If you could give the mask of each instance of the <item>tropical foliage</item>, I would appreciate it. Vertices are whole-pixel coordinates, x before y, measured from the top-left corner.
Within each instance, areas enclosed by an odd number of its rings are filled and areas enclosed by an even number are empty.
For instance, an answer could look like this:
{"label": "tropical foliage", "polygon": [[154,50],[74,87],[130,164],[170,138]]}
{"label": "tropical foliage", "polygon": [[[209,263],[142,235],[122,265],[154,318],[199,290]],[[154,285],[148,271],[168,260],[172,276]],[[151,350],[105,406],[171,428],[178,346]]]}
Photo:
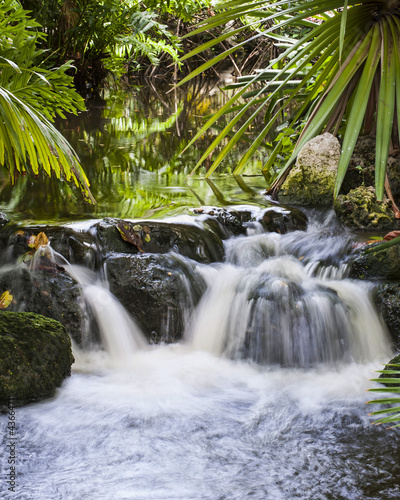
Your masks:
{"label": "tropical foliage", "polygon": [[[238,17],[244,17],[257,31],[252,38],[271,37],[283,52],[264,69],[239,79],[233,86],[237,91],[227,104],[211,117],[194,137],[192,143],[204,134],[223,114],[234,112],[230,122],[219,134],[198,162],[197,169],[214,150],[218,152],[205,177],[212,174],[261,113],[265,119],[263,125],[234,170],[235,175],[242,171],[251,156],[277,136],[278,125],[281,133],[263,170],[270,170],[284,149],[293,151],[286,158],[273,186],[277,188],[284,179],[302,146],[312,138],[325,131],[340,135],[343,142],[334,195],[338,194],[359,134],[376,134],[375,186],[378,199],[383,197],[389,148],[399,142],[400,104],[400,2],[396,0],[368,0],[363,2],[351,0],[316,0],[291,2],[283,1],[273,2],[262,0],[228,0],[217,4],[217,14],[201,23],[191,36],[221,25],[227,26],[224,34],[183,56],[182,61],[224,40],[237,38],[243,28],[229,29],[229,23]],[[241,48],[247,42],[243,41],[205,63],[180,82],[182,84]],[[297,143],[289,148],[294,135]]]}
{"label": "tropical foliage", "polygon": [[71,85],[71,78],[64,73],[72,67],[69,61],[55,69],[49,70],[36,63],[43,57],[43,52],[37,49],[36,44],[44,35],[34,31],[39,25],[29,18],[18,2],[11,0],[4,0],[0,6],[0,163],[8,172],[13,184],[18,176],[28,174],[38,175],[41,170],[50,176],[54,174],[59,180],[62,175],[68,181],[73,181],[81,190],[88,202],[95,202],[89,190],[89,184],[75,153],[69,144],[51,123],[56,115],[63,117],[65,112],[74,113],[85,108],[83,101]]}
{"label": "tropical foliage", "polygon": [[[369,390],[372,392],[385,393],[390,393],[393,395],[385,398],[367,402],[373,404],[396,405],[392,407],[386,407],[380,410],[372,412],[371,415],[380,417],[372,423],[377,424],[393,424],[400,421],[400,398],[395,395],[400,393],[400,365],[396,364],[387,364],[384,370],[377,371],[384,375],[377,379],[372,379],[372,381],[378,382],[387,386]],[[391,427],[396,427],[400,426],[399,422]],[[381,416],[389,413],[389,416]]]}
{"label": "tropical foliage", "polygon": [[164,21],[171,13],[186,20],[192,17],[194,13],[209,5],[208,0],[179,0],[142,2],[138,0],[52,0],[45,2],[41,0],[21,0],[24,7],[31,10],[33,16],[43,25],[42,29],[48,36],[42,40],[43,48],[50,49],[57,64],[61,64],[68,59],[73,60],[76,67],[75,84],[79,90],[84,90],[88,85],[97,87],[108,73],[112,73],[117,79],[131,71],[136,71],[146,64],[155,65],[159,64],[161,54],[168,54],[171,60],[176,63],[178,59],[178,39],[169,29]]}

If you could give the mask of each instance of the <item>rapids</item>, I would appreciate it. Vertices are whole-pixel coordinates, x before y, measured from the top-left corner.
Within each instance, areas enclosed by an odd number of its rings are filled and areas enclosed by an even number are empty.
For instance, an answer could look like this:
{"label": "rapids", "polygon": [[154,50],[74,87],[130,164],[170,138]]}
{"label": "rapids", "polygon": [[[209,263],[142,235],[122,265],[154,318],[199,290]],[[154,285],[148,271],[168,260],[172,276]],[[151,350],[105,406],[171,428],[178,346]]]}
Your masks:
{"label": "rapids", "polygon": [[[104,349],[81,349],[74,345],[73,373],[52,399],[16,409],[18,494],[1,497],[25,500],[151,500],[284,500],[399,499],[398,431],[371,426],[365,390],[373,385],[369,380],[392,353],[387,332],[371,301],[372,285],[346,279],[352,237],[327,219],[324,223],[312,222],[306,232],[298,231],[284,235],[262,233],[257,223],[249,227],[248,235],[225,241],[226,262],[196,266],[208,289],[189,319],[183,342],[167,345],[147,345],[135,324],[107,289],[107,285],[85,269],[73,266],[68,271],[82,284],[87,304],[91,308],[101,330]],[[7,416],[1,415],[0,423],[4,429]]]}

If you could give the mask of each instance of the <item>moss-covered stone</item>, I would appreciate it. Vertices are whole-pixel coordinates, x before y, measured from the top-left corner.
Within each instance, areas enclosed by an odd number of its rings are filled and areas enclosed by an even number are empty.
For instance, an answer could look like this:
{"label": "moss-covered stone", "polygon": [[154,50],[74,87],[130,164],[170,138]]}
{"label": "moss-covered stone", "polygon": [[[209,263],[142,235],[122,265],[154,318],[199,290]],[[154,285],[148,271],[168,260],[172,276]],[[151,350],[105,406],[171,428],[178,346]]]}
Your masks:
{"label": "moss-covered stone", "polygon": [[298,156],[295,167],[291,170],[287,178],[283,184],[279,192],[279,200],[284,203],[306,205],[332,205],[335,181],[340,154],[340,145],[337,139],[330,134],[326,133],[313,139],[303,147]]}
{"label": "moss-covered stone", "polygon": [[71,366],[74,360],[71,349],[71,341],[63,326],[58,322],[33,313],[0,312],[0,404],[6,404],[12,397],[16,405],[42,399],[53,395],[57,387],[61,385],[64,378],[70,375]]}
{"label": "moss-covered stone", "polygon": [[350,227],[365,229],[388,229],[400,227],[399,223],[395,218],[389,202],[386,198],[383,202],[376,201],[375,190],[373,187],[367,187],[361,186],[352,190],[346,195],[339,195],[335,201],[334,208],[337,216],[343,224]]}

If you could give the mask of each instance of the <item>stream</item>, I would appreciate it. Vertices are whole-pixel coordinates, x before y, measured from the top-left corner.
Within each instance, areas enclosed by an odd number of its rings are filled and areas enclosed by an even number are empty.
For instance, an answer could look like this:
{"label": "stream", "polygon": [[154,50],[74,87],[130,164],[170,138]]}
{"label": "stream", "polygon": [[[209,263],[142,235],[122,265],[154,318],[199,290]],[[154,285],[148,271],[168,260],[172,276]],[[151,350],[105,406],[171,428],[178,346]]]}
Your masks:
{"label": "stream", "polygon": [[[309,210],[307,230],[284,233],[264,233],[259,223],[249,224],[247,234],[224,240],[225,261],[205,265],[180,256],[195,268],[206,289],[200,301],[188,316],[182,341],[169,344],[149,344],[136,323],[110,291],[104,274],[76,265],[64,264],[66,270],[82,287],[86,303],[99,327],[102,345],[84,349],[72,344],[75,360],[70,376],[52,399],[16,408],[17,442],[17,494],[7,493],[2,481],[2,498],[24,500],[282,500],[400,499],[399,431],[371,425],[370,408],[365,402],[373,397],[365,391],[374,385],[369,381],[393,353],[388,333],[371,300],[373,284],[348,279],[348,266],[355,235],[339,226],[331,213]],[[129,202],[128,188],[115,194],[115,203],[122,201],[120,217],[164,216],[164,208],[171,203],[169,215],[180,216],[192,202],[191,193],[166,195],[165,185],[157,191],[163,202],[154,197],[138,206]],[[228,199],[219,201],[219,205],[249,202],[263,204],[259,178],[251,180],[251,190],[238,185],[224,192]],[[36,209],[18,196],[5,202],[18,219],[29,219]],[[60,204],[51,217],[72,220],[80,218],[70,206]],[[86,208],[86,216],[104,216],[116,209],[105,202],[95,209]],[[199,197],[204,201],[216,200],[217,192],[208,185]],[[0,425],[4,429],[7,416],[0,414]],[[4,450],[4,432],[0,439],[0,450]],[[40,201],[39,191],[32,196]]]}

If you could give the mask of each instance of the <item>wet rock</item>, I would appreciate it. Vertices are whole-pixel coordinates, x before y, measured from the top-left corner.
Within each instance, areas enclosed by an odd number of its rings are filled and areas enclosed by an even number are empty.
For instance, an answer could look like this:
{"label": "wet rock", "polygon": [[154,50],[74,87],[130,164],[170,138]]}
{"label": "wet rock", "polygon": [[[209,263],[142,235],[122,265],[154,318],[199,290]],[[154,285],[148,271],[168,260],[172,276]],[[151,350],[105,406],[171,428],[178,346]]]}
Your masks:
{"label": "wet rock", "polygon": [[380,251],[366,251],[380,244],[373,244],[365,247],[356,254],[353,260],[349,278],[362,279],[398,280],[400,280],[400,245],[393,246]]}
{"label": "wet rock", "polygon": [[148,339],[153,342],[174,342],[181,339],[190,313],[198,302],[205,288],[204,280],[197,274],[194,263],[176,254],[170,253],[157,255],[151,254],[130,255],[122,254],[109,254],[107,261],[107,275],[110,285],[110,290],[135,319]]}
{"label": "wet rock", "polygon": [[7,404],[12,397],[15,404],[23,404],[52,396],[65,377],[70,375],[71,366],[74,360],[71,350],[71,341],[63,326],[58,322],[36,314],[28,313],[0,312],[0,403]]}
{"label": "wet rock", "polygon": [[10,222],[10,221],[6,215],[2,212],[0,212],[0,229]]}
{"label": "wet rock", "polygon": [[263,211],[259,221],[267,232],[275,232],[282,234],[292,231],[299,230],[305,230],[307,226],[307,217],[300,209],[294,208],[274,206]]}
{"label": "wet rock", "polygon": [[206,263],[217,262],[223,259],[224,253],[222,241],[214,232],[205,229],[199,225],[187,223],[172,223],[148,220],[135,222],[122,221],[118,219],[105,219],[97,225],[97,235],[103,254],[108,254],[112,252],[131,254],[141,253],[138,247],[124,240],[117,228],[118,223],[124,223],[135,235],[144,254],[164,254],[172,251],[199,262]]}
{"label": "wet rock", "polygon": [[83,325],[87,320],[81,288],[73,279],[64,273],[55,271],[31,271],[21,266],[9,266],[1,269],[0,276],[0,291],[10,290],[14,300],[7,310],[14,311],[22,311],[36,313],[58,321],[63,324],[71,337],[80,345],[83,340]]}
{"label": "wet rock", "polygon": [[400,283],[393,283],[391,284],[382,284],[377,287],[375,294],[375,303],[383,318],[396,348],[400,350]]}
{"label": "wet rock", "polygon": [[275,232],[283,234],[289,231],[300,230],[305,230],[307,225],[307,216],[299,209],[293,207],[279,206],[274,205],[265,209],[259,207],[243,206],[232,208],[203,207],[192,211],[196,214],[201,214],[200,221],[208,226],[222,239],[226,239],[233,236],[238,236],[246,234],[247,229],[255,222],[259,222],[266,232]]}
{"label": "wet rock", "polygon": [[292,169],[282,186],[279,192],[279,199],[282,203],[305,205],[331,205],[333,202],[333,197],[336,175],[341,151],[339,142],[332,134],[326,133],[310,140],[301,150],[297,158],[296,164]]}
{"label": "wet rock", "polygon": [[375,190],[373,187],[366,187],[362,186],[350,191],[347,195],[339,195],[335,201],[334,208],[337,216],[345,226],[364,229],[394,229],[400,227],[400,222],[395,218],[389,201],[386,199],[382,202],[376,201]]}
{"label": "wet rock", "polygon": [[98,257],[96,249],[96,235],[89,223],[88,227],[80,229],[78,225],[76,229],[68,226],[35,225],[29,226],[10,225],[1,233],[0,240],[0,246],[4,251],[2,258],[2,263],[10,262],[14,262],[33,249],[28,246],[28,241],[31,236],[44,232],[48,238],[52,249],[63,256],[69,263],[83,265],[93,269],[98,265]]}

